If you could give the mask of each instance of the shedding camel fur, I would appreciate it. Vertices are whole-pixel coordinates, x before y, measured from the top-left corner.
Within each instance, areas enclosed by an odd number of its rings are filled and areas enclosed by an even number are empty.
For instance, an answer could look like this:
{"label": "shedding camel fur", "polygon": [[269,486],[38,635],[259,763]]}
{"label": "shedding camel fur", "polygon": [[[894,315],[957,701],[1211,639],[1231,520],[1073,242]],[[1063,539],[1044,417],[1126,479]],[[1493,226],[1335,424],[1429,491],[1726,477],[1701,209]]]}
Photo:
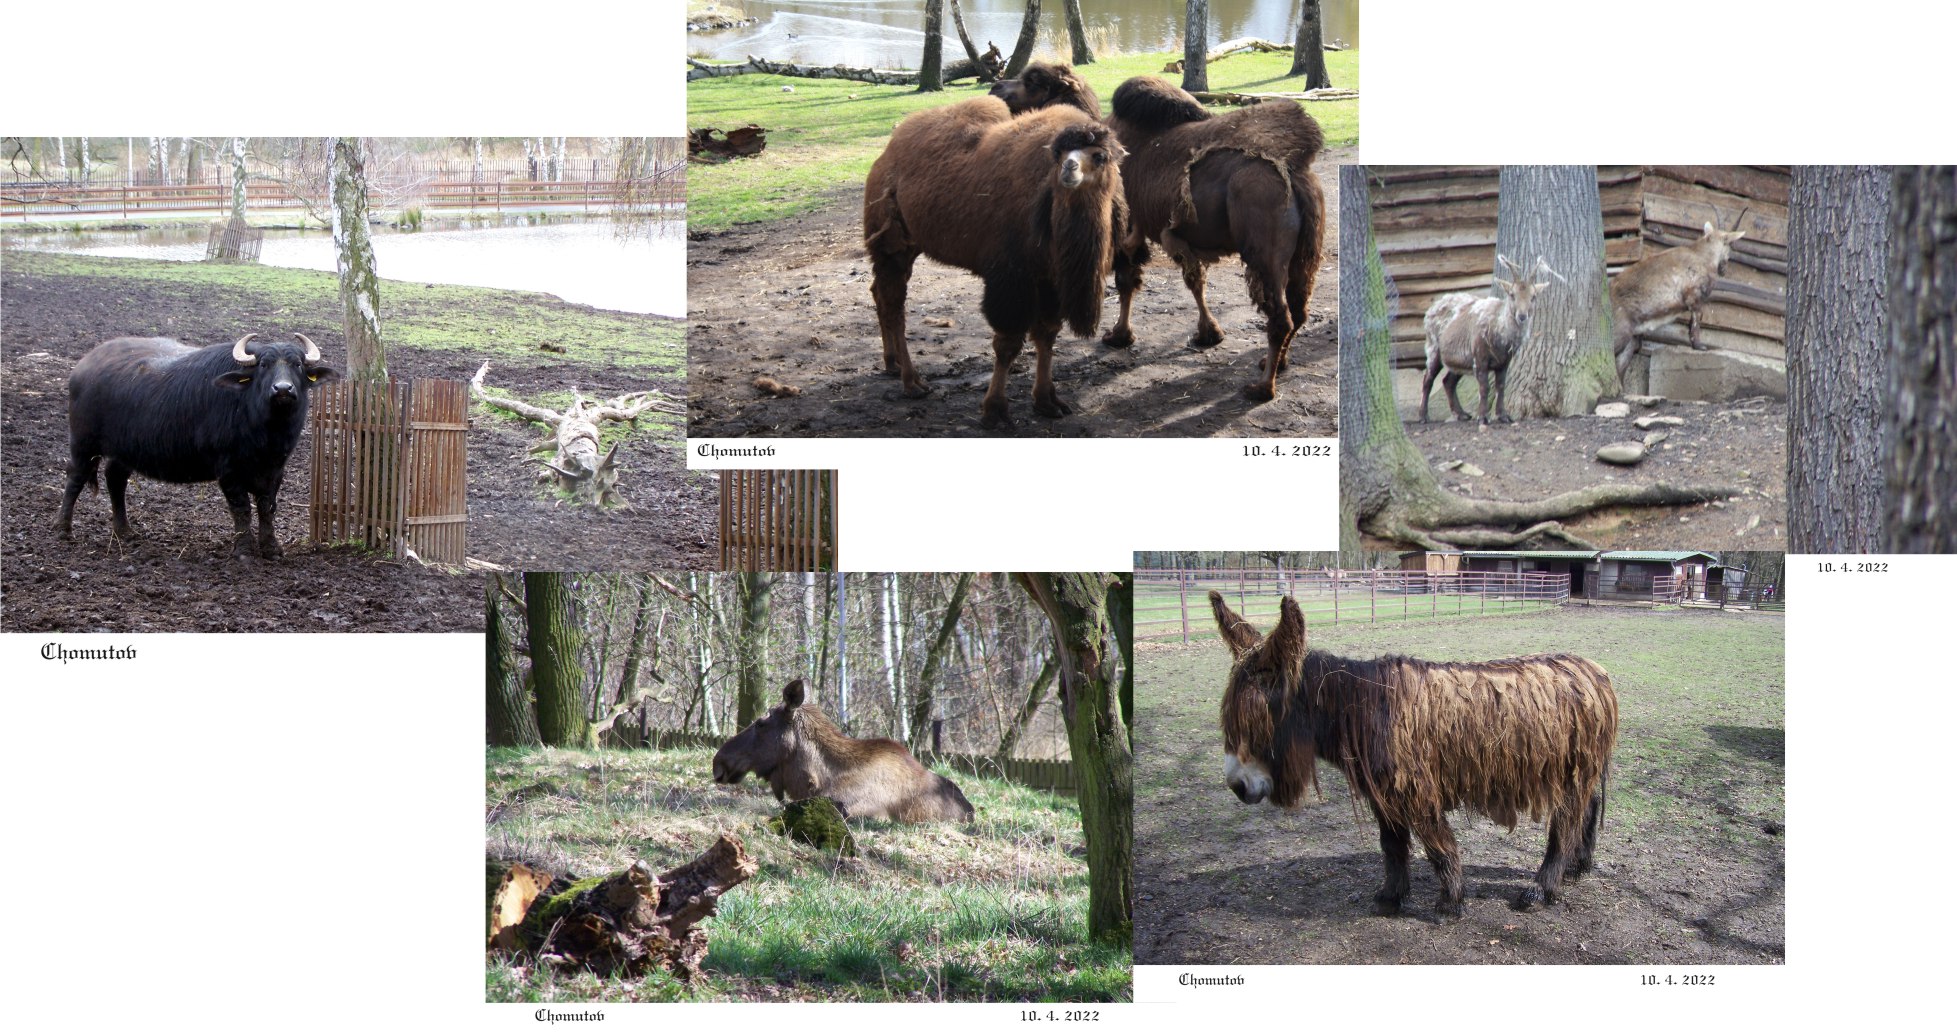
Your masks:
{"label": "shedding camel fur", "polygon": [[1436,909],[1441,917],[1460,915],[1463,907],[1462,867],[1447,811],[1466,807],[1512,829],[1523,816],[1548,823],[1547,849],[1534,881],[1514,902],[1522,910],[1557,901],[1564,883],[1591,870],[1604,807],[1607,772],[1616,740],[1618,709],[1611,678],[1597,663],[1572,654],[1548,654],[1481,662],[1433,662],[1395,655],[1360,661],[1309,650],[1303,614],[1292,597],[1283,598],[1278,626],[1263,637],[1212,590],[1210,604],[1234,660],[1221,707],[1226,782],[1241,801],[1291,807],[1316,785],[1316,764],[1321,759],[1344,774],[1355,800],[1366,801],[1378,825],[1387,874],[1374,900],[1381,914],[1397,913],[1409,888],[1408,862],[1412,840],[1418,837],[1442,885]]}
{"label": "shedding camel fur", "polygon": [[510,399],[487,395],[482,384],[491,364],[484,362],[471,380],[471,393],[484,404],[554,427],[556,436],[541,448],[555,448],[552,458],[544,463],[538,480],[557,479],[558,486],[579,503],[596,506],[626,505],[616,486],[622,469],[618,461],[616,442],[600,457],[598,421],[636,422],[640,416],[650,411],[684,416],[684,405],[655,391],[643,391],[596,403],[586,399],[573,387],[574,402],[564,413]]}

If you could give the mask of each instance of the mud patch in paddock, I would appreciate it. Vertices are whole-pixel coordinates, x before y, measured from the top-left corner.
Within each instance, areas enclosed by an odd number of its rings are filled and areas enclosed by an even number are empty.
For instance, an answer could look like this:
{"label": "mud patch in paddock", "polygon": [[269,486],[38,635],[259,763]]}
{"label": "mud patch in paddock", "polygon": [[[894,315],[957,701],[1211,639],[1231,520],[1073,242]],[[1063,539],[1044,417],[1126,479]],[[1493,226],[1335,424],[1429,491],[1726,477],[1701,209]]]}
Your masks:
{"label": "mud patch in paddock", "polygon": [[[1241,264],[1232,257],[1212,266],[1207,295],[1226,340],[1208,351],[1187,348],[1196,310],[1177,270],[1156,248],[1132,317],[1138,341],[1126,350],[1063,334],[1055,350],[1055,383],[1076,412],[1055,420],[1034,415],[1030,401],[1033,356],[1030,346],[1016,362],[1007,395],[1016,424],[1009,432],[989,432],[979,425],[979,405],[992,371],[991,333],[979,309],[983,282],[967,272],[920,259],[909,287],[907,320],[913,360],[934,391],[923,399],[906,398],[895,378],[884,376],[869,266],[861,247],[861,188],[838,191],[822,209],[807,215],[700,235],[689,244],[689,429],[694,436],[976,436],[1000,433],[1032,437],[1134,437],[1331,436],[1336,435],[1337,163],[1352,158],[1351,149],[1325,153],[1315,166],[1327,196],[1325,256],[1311,300],[1308,323],[1295,339],[1276,402],[1255,405],[1241,397],[1242,386],[1256,378],[1265,349],[1262,317],[1248,299]],[[753,388],[758,375],[801,389],[799,397],[775,398]],[[1118,316],[1118,296],[1109,283],[1102,330]]]}

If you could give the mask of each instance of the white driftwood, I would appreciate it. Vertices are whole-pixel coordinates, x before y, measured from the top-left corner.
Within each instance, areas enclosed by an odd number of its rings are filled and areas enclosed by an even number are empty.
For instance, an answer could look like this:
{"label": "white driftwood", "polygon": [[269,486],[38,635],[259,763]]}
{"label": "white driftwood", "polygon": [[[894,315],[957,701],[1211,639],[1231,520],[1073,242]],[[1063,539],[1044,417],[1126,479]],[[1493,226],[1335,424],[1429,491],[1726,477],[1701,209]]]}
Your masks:
{"label": "white driftwood", "polygon": [[1247,105],[1261,103],[1269,100],[1286,99],[1302,103],[1354,99],[1358,97],[1358,90],[1346,88],[1323,88],[1307,91],[1256,93],[1244,93],[1220,91],[1201,91],[1190,94],[1200,102],[1207,104]]}
{"label": "white driftwood", "polygon": [[556,431],[554,457],[543,464],[547,472],[539,474],[541,480],[555,474],[561,487],[579,502],[594,505],[625,505],[615,486],[620,472],[616,443],[600,458],[598,451],[600,439],[597,422],[605,420],[631,422],[650,410],[683,416],[684,406],[656,391],[638,392],[594,404],[573,387],[574,403],[563,413],[517,400],[487,395],[482,385],[490,364],[485,361],[470,382],[472,395],[483,403],[553,427]]}

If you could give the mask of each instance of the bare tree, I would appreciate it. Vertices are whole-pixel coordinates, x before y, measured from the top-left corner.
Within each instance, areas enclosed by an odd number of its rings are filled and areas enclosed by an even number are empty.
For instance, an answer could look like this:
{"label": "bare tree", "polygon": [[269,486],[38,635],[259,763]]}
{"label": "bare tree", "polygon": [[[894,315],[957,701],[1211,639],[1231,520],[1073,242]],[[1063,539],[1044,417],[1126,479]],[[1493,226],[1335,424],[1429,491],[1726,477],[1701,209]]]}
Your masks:
{"label": "bare tree", "polygon": [[943,14],[944,0],[926,0],[924,14],[924,47],[920,68],[918,92],[938,92],[943,90]]}
{"label": "bare tree", "polygon": [[1071,46],[1071,63],[1077,67],[1094,63],[1094,56],[1088,43],[1080,4],[1080,0],[1065,0],[1064,5],[1066,22]]}
{"label": "bare tree", "polygon": [[1037,40],[1041,9],[1041,0],[1029,0],[1020,31],[1013,50],[1001,77],[1007,79],[1016,78],[1030,61]]}
{"label": "bare tree", "polygon": [[531,572],[524,575],[532,676],[542,741],[550,746],[594,747],[591,722],[586,717],[582,666],[577,662],[584,642],[584,631],[575,608],[576,598],[567,582],[567,576],[557,572]]}
{"label": "bare tree", "polygon": [[738,575],[741,592],[742,616],[739,640],[739,690],[736,726],[744,729],[766,710],[765,702],[769,691],[767,684],[767,658],[770,622],[769,594],[773,584],[773,575],[748,572]]}
{"label": "bare tree", "polygon": [[1525,340],[1510,366],[1507,395],[1511,410],[1521,416],[1563,417],[1589,413],[1600,398],[1620,391],[1611,339],[1600,198],[1595,166],[1503,166],[1499,175],[1497,251],[1526,269],[1539,257],[1555,272],[1549,288],[1536,296]]}
{"label": "bare tree", "polygon": [[385,352],[380,330],[378,279],[368,224],[368,193],[361,142],[358,138],[341,137],[331,140],[332,229],[347,354],[347,373],[351,380],[381,383],[387,379]]}
{"label": "bare tree", "polygon": [[542,744],[535,710],[531,701],[529,684],[517,661],[516,628],[503,611],[505,598],[516,601],[520,613],[521,605],[501,574],[492,574],[486,581],[485,639],[487,698],[487,742],[494,746],[533,746]]}
{"label": "bare tree", "polygon": [[1191,92],[1204,92],[1209,89],[1207,78],[1207,56],[1209,21],[1209,9],[1208,0],[1188,0],[1186,8],[1182,89]]}
{"label": "bare tree", "polygon": [[1294,45],[1294,60],[1287,75],[1306,75],[1307,79],[1305,86],[1307,90],[1328,88],[1333,85],[1325,62],[1323,44],[1323,21],[1321,0],[1301,0],[1299,26]]}
{"label": "bare tree", "polygon": [[940,621],[937,632],[929,644],[920,674],[912,688],[911,701],[911,744],[914,750],[921,750],[929,741],[929,733],[935,701],[935,686],[940,676],[943,661],[964,607],[967,593],[975,576],[971,573],[963,573],[958,576]]}

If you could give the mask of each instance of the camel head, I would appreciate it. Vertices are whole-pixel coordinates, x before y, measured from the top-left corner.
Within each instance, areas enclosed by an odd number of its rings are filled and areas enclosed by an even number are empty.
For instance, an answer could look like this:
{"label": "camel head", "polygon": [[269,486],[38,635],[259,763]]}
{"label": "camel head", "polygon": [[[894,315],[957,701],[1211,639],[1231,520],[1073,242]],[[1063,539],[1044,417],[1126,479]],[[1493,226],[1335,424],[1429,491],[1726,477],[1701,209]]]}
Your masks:
{"label": "camel head", "polygon": [[1110,129],[1098,123],[1072,124],[1056,134],[1051,146],[1057,169],[1059,185],[1070,191],[1106,184],[1115,174],[1126,154]]}
{"label": "camel head", "polygon": [[1027,66],[1018,78],[997,81],[988,93],[1003,100],[1014,115],[1057,105],[1070,105],[1097,119],[1101,117],[1100,105],[1094,91],[1068,65],[1036,62]]}

